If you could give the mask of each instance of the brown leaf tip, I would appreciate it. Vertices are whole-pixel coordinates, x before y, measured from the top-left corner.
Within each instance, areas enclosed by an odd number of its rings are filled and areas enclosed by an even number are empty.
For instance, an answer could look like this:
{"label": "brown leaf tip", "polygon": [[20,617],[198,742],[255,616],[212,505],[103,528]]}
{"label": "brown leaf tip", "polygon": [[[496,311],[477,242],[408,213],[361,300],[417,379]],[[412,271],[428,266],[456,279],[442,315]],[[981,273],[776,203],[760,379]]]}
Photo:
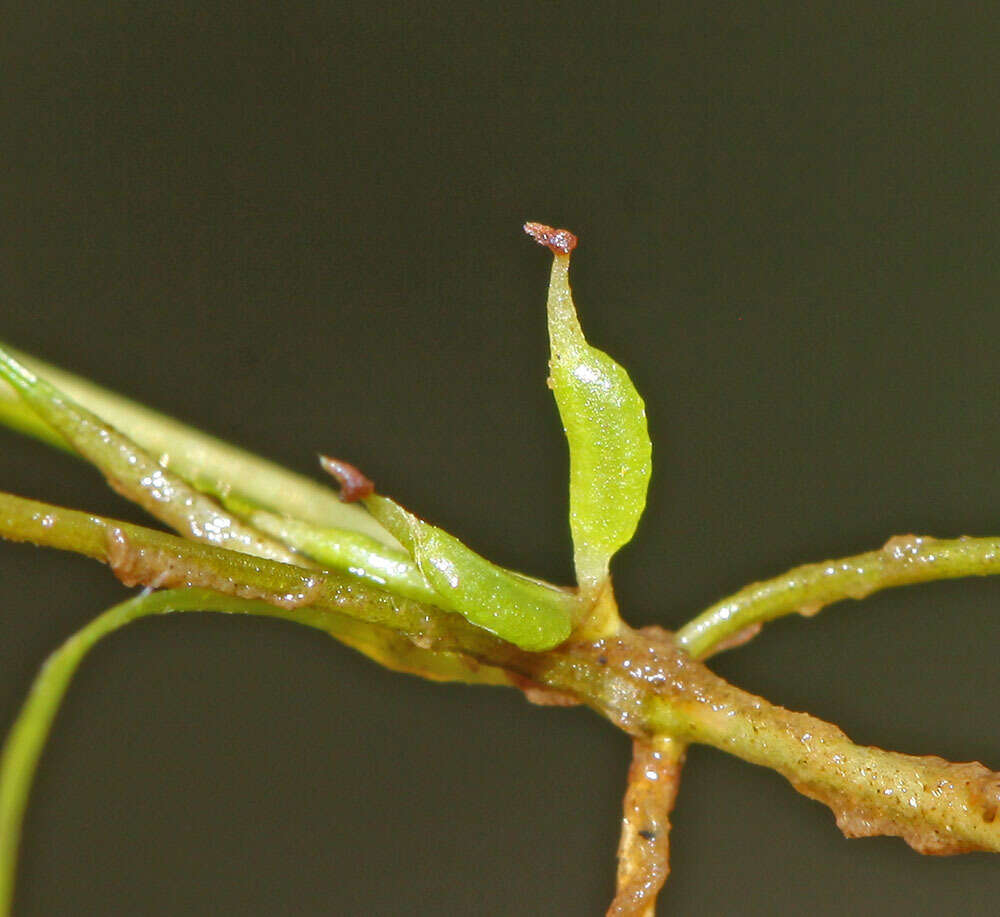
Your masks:
{"label": "brown leaf tip", "polygon": [[320,455],[320,463],[324,470],[336,479],[340,487],[340,501],[347,503],[355,502],[374,493],[374,483],[357,468],[348,462],[331,457]]}
{"label": "brown leaf tip", "polygon": [[569,254],[576,246],[578,241],[576,235],[565,229],[558,229],[536,222],[526,222],[523,227],[524,231],[540,244],[546,246],[555,254]]}

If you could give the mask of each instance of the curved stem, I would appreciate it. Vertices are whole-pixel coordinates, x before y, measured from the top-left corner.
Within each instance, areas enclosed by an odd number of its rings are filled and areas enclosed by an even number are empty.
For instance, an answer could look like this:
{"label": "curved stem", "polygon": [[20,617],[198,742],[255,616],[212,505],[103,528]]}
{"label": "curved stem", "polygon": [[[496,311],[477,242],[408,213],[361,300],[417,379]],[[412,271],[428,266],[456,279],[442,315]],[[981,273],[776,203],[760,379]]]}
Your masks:
{"label": "curved stem", "polygon": [[184,611],[208,611],[277,616],[316,626],[315,616],[277,608],[264,602],[239,599],[202,589],[186,589],[142,594],[107,610],[71,637],[49,656],[37,676],[29,694],[9,733],[0,756],[0,914],[7,915],[11,906],[21,825],[31,784],[38,760],[61,701],[80,662],[98,640],[133,620],[150,615]]}
{"label": "curved stem", "polygon": [[800,566],[772,579],[748,585],[736,593],[714,604],[675,633],[674,641],[694,658],[703,658],[718,650],[726,640],[738,645],[741,631],[753,635],[752,627],[794,612],[810,616],[829,604],[849,598],[859,599],[884,588],[929,581],[1000,573],[1000,537],[945,539],[910,535],[891,538],[881,549],[849,557]]}
{"label": "curved stem", "polygon": [[[918,758],[855,745],[837,728],[812,717],[784,710],[727,683],[694,659],[665,632],[624,628],[614,636],[596,640],[572,639],[547,653],[524,653],[454,615],[386,593],[340,574],[310,571],[190,542],[172,536],[0,494],[0,531],[6,536],[72,550],[110,561],[121,579],[148,584],[205,586],[241,599],[264,598],[260,612],[301,621],[336,634],[335,622],[346,620],[411,640],[432,655],[445,651],[439,677],[461,677],[460,665],[467,665],[466,680],[477,680],[476,664],[484,665],[489,678],[521,683],[525,679],[580,699],[640,741],[665,734],[680,743],[702,742],[782,773],[800,791],[831,806],[848,835],[881,833],[899,835],[921,852],[958,852],[969,849],[1000,850],[1000,776],[977,764],[950,764],[938,758]],[[914,539],[895,543],[854,569],[863,587],[994,571],[997,545],[990,539],[937,543],[932,554],[929,543]],[[815,596],[807,576],[798,586]],[[837,584],[851,580],[841,569]],[[395,659],[396,648],[388,644],[389,657]]]}
{"label": "curved stem", "polygon": [[298,617],[307,616],[319,628],[389,668],[437,680],[510,685],[510,680],[484,656],[501,659],[512,649],[459,617],[432,606],[398,597],[341,572],[309,570],[191,542],[172,535],[0,492],[0,537],[79,553],[109,563],[116,574],[128,585],[206,587],[235,598],[263,599],[276,615],[293,610]]}
{"label": "curved stem", "polygon": [[461,617],[427,605],[393,595],[352,576],[335,571],[311,570],[187,540],[165,533],[0,492],[0,537],[76,552],[108,563],[117,577],[127,585],[146,585],[155,587],[200,586],[241,598],[259,598],[286,609],[304,606],[351,615],[368,622],[409,633],[452,638],[453,645],[439,647],[458,650],[466,638],[474,648],[480,641],[495,642],[487,633],[466,623]]}
{"label": "curved stem", "polygon": [[217,612],[277,617],[326,631],[346,643],[360,649],[386,666],[437,680],[462,681],[504,685],[511,683],[505,672],[475,663],[454,653],[424,651],[392,631],[383,630],[380,636],[360,622],[342,615],[332,615],[309,608],[283,608],[258,600],[236,598],[208,590],[195,588],[145,592],[107,610],[63,643],[43,664],[0,752],[0,916],[9,915],[13,895],[19,839],[28,796],[39,757],[62,699],[79,664],[98,640],[128,623],[144,616],[189,611]]}

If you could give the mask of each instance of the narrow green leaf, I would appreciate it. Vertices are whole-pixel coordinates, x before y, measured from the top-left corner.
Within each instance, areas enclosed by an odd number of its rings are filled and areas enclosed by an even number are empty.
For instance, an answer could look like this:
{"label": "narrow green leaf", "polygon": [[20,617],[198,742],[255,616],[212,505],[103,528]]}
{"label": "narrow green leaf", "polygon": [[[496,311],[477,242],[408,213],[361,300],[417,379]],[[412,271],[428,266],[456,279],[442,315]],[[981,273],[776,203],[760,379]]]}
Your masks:
{"label": "narrow green leaf", "polygon": [[100,469],[114,489],[181,533],[197,541],[292,564],[302,564],[302,559],[284,545],[247,526],[227,512],[212,499],[196,490],[180,477],[163,467],[128,438],[91,412],[77,404],[22,364],[0,346],[0,374],[38,415],[76,449],[81,455]]}
{"label": "narrow green leaf", "polygon": [[446,532],[421,520],[390,499],[379,495],[364,497],[365,506],[409,551],[420,571],[437,593],[436,605],[462,615],[470,622],[525,650],[540,651],[551,649],[566,640],[570,633],[575,599],[571,594],[492,564]]}
{"label": "narrow green leaf", "polygon": [[573,234],[530,222],[524,229],[554,253],[547,307],[551,352],[549,380],[569,444],[570,460],[570,521],[578,580],[584,591],[593,593],[607,577],[610,557],[632,538],[644,508],[651,469],[651,449],[644,404],[624,368],[603,352],[588,344],[580,327],[568,279],[570,252],[577,242]]}
{"label": "narrow green leaf", "polygon": [[[94,383],[7,346],[6,351],[28,369],[119,430],[148,453],[198,489],[217,498],[241,498],[257,508],[265,508],[321,526],[359,531],[398,550],[399,544],[360,507],[340,502],[330,489],[305,476],[293,472],[99,386]],[[0,423],[73,451],[66,440],[25,407],[14,390],[0,379]]]}
{"label": "narrow green leaf", "polygon": [[252,510],[245,517],[251,525],[325,566],[345,571],[399,595],[422,602],[436,603],[437,594],[407,554],[359,533],[335,528],[321,528],[293,518],[259,510]]}

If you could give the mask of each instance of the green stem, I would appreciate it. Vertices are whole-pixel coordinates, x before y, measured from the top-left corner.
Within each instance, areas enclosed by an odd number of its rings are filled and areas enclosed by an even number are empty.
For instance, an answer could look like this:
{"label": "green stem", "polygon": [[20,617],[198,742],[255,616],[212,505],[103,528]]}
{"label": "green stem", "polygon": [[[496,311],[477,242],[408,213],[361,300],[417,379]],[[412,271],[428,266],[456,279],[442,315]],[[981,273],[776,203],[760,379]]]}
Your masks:
{"label": "green stem", "polygon": [[829,604],[849,598],[859,599],[885,588],[929,581],[1000,573],[1000,537],[939,540],[925,536],[898,536],[889,540],[881,549],[849,557],[797,567],[776,578],[752,584],[713,605],[676,632],[674,641],[694,658],[704,658],[726,641],[763,623],[794,612],[810,616]]}
{"label": "green stem", "polygon": [[[383,541],[354,530],[319,525],[262,509],[244,494],[260,486],[260,469],[222,463],[218,472],[253,475],[248,479],[226,480],[206,476],[206,457],[229,459],[236,450],[209,442],[201,435],[154,415],[148,421],[164,421],[171,450],[157,459],[81,403],[70,398],[4,348],[0,347],[0,387],[0,421],[88,459],[104,473],[112,487],[182,534],[199,541],[302,566],[312,566],[307,557],[419,601],[433,602],[436,594],[405,553],[385,542],[392,537],[383,531]],[[143,419],[149,412],[63,374],[62,381],[78,391],[79,395],[116,415],[140,435],[164,437],[164,429],[150,430]],[[332,508],[346,520],[377,525],[367,514],[333,500]],[[282,491],[282,500],[297,492],[294,482]],[[182,473],[201,477],[199,490]],[[43,367],[42,373],[61,375],[51,367]],[[17,392],[13,400],[7,395],[11,387]]]}
{"label": "green stem", "polygon": [[72,455],[79,455],[64,438],[47,424],[27,405],[23,401],[9,385],[0,380],[0,423],[9,428],[33,437],[49,445],[60,449]]}
{"label": "green stem", "polygon": [[[352,575],[334,570],[312,570],[198,543],[147,528],[0,492],[0,537],[76,553],[108,563],[124,584],[160,587],[199,586],[239,598],[261,599],[281,609],[306,609],[319,616],[339,615],[357,621],[350,627],[342,627],[333,635],[349,634],[345,642],[393,668],[424,674],[418,663],[427,660],[430,678],[454,680],[453,667],[430,661],[443,651],[502,666],[515,649],[456,614],[384,591]],[[482,668],[479,662],[470,662],[460,680],[499,684],[496,673],[468,671],[469,665]],[[393,649],[411,638],[417,642],[394,665]],[[388,639],[384,631],[394,631],[400,639]]]}
{"label": "green stem", "polygon": [[[1000,777],[979,764],[950,764],[938,758],[918,758],[855,745],[837,728],[805,714],[792,713],[726,683],[678,646],[666,632],[622,630],[616,636],[593,641],[574,639],[547,653],[523,653],[455,615],[378,590],[342,574],[312,571],[194,543],[162,533],[0,494],[0,532],[8,537],[64,548],[111,561],[120,578],[137,582],[208,587],[242,599],[261,598],[270,603],[260,612],[286,617],[335,633],[337,624],[346,620],[413,639],[421,650],[445,651],[440,676],[477,680],[476,666],[483,663],[490,683],[539,684],[587,703],[635,738],[668,735],[681,743],[702,742],[782,773],[798,790],[831,806],[845,834],[897,834],[921,852],[957,852],[969,849],[1000,850]],[[933,558],[921,553],[924,543],[886,548],[901,566],[896,582],[976,572],[992,562],[984,540],[973,542],[940,542]],[[921,562],[929,565],[922,578],[910,567]],[[873,586],[862,565],[857,572],[866,587]],[[883,586],[892,579],[884,569]]]}
{"label": "green stem", "polygon": [[228,513],[210,497],[193,488],[177,474],[163,467],[131,440],[87,409],[77,404],[20,363],[0,346],[0,374],[41,417],[64,437],[83,456],[102,471],[112,488],[179,532],[194,540],[285,562],[307,566],[286,545],[267,536]]}
{"label": "green stem", "polygon": [[[27,799],[39,757],[60,704],[80,662],[98,640],[130,622],[149,615],[189,611],[217,612],[276,617],[327,631],[347,643],[367,646],[373,656],[372,631],[357,628],[361,622],[309,608],[287,609],[256,600],[241,599],[202,589],[183,589],[141,594],[109,609],[72,636],[47,658],[35,680],[30,692],[7,737],[0,758],[0,916],[10,913],[16,872],[17,851]],[[379,647],[385,664],[438,680],[457,680],[495,684],[511,684],[506,674],[448,653],[429,654],[391,632],[384,632]]]}
{"label": "green stem", "polygon": [[[291,547],[320,564],[349,572],[396,594],[419,601],[431,603],[440,598],[424,577],[409,555],[403,551],[393,549],[365,535],[340,529],[322,528],[288,517],[261,510],[248,510],[243,516],[251,526]],[[227,501],[227,507],[239,513],[239,508]]]}
{"label": "green stem", "polygon": [[[24,365],[133,440],[164,467],[168,467],[200,489],[217,497],[236,497],[316,525],[358,531],[398,550],[399,545],[372,517],[358,506],[341,503],[331,489],[132,401],[65,371],[11,348],[6,348]],[[29,416],[12,388],[0,381],[0,422],[50,443],[67,447],[64,440],[38,420]]]}
{"label": "green stem", "polygon": [[0,915],[7,915],[11,908],[21,827],[30,787],[37,763],[60,703],[80,662],[98,640],[133,620],[149,615],[188,611],[209,611],[274,616],[313,626],[318,625],[315,613],[308,610],[280,609],[263,602],[234,598],[203,589],[185,589],[143,594],[112,607],[78,631],[49,656],[39,672],[28,696],[9,733],[0,756]]}

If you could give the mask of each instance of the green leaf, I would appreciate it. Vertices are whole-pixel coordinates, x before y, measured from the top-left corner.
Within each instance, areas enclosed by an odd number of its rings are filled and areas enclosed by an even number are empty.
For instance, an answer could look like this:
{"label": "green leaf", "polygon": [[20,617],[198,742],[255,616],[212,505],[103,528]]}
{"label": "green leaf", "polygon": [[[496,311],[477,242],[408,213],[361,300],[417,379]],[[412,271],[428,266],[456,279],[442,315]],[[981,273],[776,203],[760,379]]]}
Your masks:
{"label": "green leaf", "polygon": [[525,650],[544,651],[553,648],[568,638],[572,627],[572,614],[577,602],[572,594],[492,564],[445,531],[421,520],[390,499],[379,495],[364,497],[365,506],[409,551],[420,571],[439,596],[436,605],[462,615],[470,622]]}
{"label": "green leaf", "polygon": [[570,253],[577,240],[568,232],[530,223],[524,229],[554,253],[547,307],[551,351],[549,383],[553,391],[570,449],[570,521],[578,581],[585,592],[595,593],[607,578],[610,557],[632,538],[644,508],[651,469],[651,449],[644,404],[624,368],[603,352],[588,344],[580,327],[568,279]]}
{"label": "green leaf", "polygon": [[[329,488],[189,426],[13,348],[4,347],[8,355],[131,439],[135,444],[198,489],[217,498],[242,499],[256,508],[273,510],[319,526],[359,531],[397,550],[400,545],[361,507],[340,502]],[[41,420],[0,377],[0,423],[73,451],[66,439]]]}
{"label": "green leaf", "polygon": [[[297,519],[260,510],[252,510],[241,514],[253,527],[273,537],[323,565],[348,572],[393,593],[422,602],[436,603],[437,594],[407,554],[359,533],[343,529],[315,526]],[[225,506],[238,512],[227,500],[223,500]]]}
{"label": "green leaf", "polygon": [[0,347],[0,377],[6,380],[41,419],[55,430],[87,460],[100,469],[113,489],[141,506],[157,518],[194,540],[292,564],[300,564],[302,559],[285,546],[246,525],[151,457],[130,439],[96,415],[72,400]]}

